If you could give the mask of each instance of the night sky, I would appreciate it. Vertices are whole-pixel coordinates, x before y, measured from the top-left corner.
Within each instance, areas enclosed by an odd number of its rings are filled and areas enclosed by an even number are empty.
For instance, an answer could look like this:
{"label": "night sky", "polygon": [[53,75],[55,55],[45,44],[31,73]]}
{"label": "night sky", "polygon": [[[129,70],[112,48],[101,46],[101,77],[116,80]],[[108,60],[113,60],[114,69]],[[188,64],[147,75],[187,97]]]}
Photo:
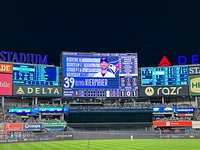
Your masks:
{"label": "night sky", "polygon": [[153,1],[148,0],[144,1],[140,0],[136,1],[132,0],[128,1],[108,0],[94,0],[90,1],[78,0],[73,0],[35,1],[16,1],[6,0],[6,2],[0,1],[0,49],[21,52],[48,54],[50,58],[50,64],[60,65],[60,51],[101,52],[138,52],[139,56],[139,66],[157,66],[163,55],[166,55],[173,64],[177,64],[177,55],[187,55],[188,57],[192,54],[200,54],[200,14],[199,3],[194,3],[184,0],[175,2]]}

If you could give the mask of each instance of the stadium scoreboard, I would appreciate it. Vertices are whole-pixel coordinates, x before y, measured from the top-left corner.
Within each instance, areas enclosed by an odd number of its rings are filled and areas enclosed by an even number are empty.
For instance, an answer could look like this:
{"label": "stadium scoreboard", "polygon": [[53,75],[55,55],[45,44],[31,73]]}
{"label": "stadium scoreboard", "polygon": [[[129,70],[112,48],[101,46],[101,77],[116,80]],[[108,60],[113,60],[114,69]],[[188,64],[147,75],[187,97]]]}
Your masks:
{"label": "stadium scoreboard", "polygon": [[[127,54],[119,53],[82,53],[66,52],[62,52],[62,65],[64,84],[63,96],[66,97],[125,97],[138,97],[138,88],[137,84],[138,78],[138,60],[137,53],[131,53]],[[103,60],[106,63],[99,63]],[[105,70],[103,75],[102,70]]]}
{"label": "stadium scoreboard", "polygon": [[13,82],[14,84],[31,85],[39,85],[46,86],[44,85],[51,86],[59,86],[59,67],[50,66],[36,65],[29,65],[13,64]]}
{"label": "stadium scoreboard", "polygon": [[144,86],[175,86],[188,85],[188,66],[175,66],[171,67],[153,67],[141,68],[141,85]]}

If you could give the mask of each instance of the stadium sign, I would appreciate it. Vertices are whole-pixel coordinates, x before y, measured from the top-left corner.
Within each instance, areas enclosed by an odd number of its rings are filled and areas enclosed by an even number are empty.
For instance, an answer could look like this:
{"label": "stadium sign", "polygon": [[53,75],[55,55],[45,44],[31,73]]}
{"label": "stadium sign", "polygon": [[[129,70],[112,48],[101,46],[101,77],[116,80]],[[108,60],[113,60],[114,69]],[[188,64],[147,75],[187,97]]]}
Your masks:
{"label": "stadium sign", "polygon": [[30,124],[24,123],[26,124],[23,124],[24,131],[39,131],[43,130],[43,125],[41,124]]}
{"label": "stadium sign", "polygon": [[189,66],[189,75],[200,75],[200,65],[196,65],[198,66]]}
{"label": "stadium sign", "polygon": [[24,53],[13,52],[7,51],[0,51],[0,61],[7,62],[21,63],[36,64],[48,64],[48,55],[44,55],[44,56],[40,54],[36,54]]}
{"label": "stadium sign", "polygon": [[200,76],[189,76],[189,94],[193,96],[198,95],[200,95]]}
{"label": "stadium sign", "polygon": [[188,94],[188,86],[161,86],[163,87],[159,86],[157,87],[140,87],[139,90],[139,94],[141,97],[145,97],[158,96],[158,97],[161,96],[159,97],[166,96],[187,96]]}
{"label": "stadium sign", "polygon": [[16,96],[34,96],[51,97],[61,97],[62,95],[62,87],[60,86],[56,87],[52,86],[32,86],[22,85],[24,86],[17,85],[13,85],[13,95]]}
{"label": "stadium sign", "polygon": [[11,96],[12,94],[12,74],[0,74],[0,96]]}

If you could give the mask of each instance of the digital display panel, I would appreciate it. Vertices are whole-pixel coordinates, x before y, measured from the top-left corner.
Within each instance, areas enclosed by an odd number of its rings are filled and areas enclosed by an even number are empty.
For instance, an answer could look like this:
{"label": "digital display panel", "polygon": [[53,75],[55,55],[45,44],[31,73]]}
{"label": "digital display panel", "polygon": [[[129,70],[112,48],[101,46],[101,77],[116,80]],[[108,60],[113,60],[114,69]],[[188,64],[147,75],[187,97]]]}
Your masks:
{"label": "digital display panel", "polygon": [[138,60],[137,53],[131,53],[127,54],[119,53],[82,53],[66,52],[62,52],[62,65],[64,84],[64,97],[138,97],[138,88],[137,84],[138,78]]}
{"label": "digital display panel", "polygon": [[59,67],[48,66],[34,65],[27,65],[13,64],[13,82],[14,84],[31,85],[35,85],[52,86],[58,86],[59,84]]}
{"label": "digital display panel", "polygon": [[61,112],[59,113],[63,112],[63,108],[61,107],[49,107],[45,108],[39,108],[39,112],[44,113],[58,113]]}
{"label": "digital display panel", "polygon": [[155,67],[141,68],[141,85],[144,86],[175,86],[188,85],[188,66],[175,66],[171,67]]}
{"label": "digital display panel", "polygon": [[31,113],[31,109],[29,108],[10,108],[9,111],[9,113],[14,114],[30,114]]}

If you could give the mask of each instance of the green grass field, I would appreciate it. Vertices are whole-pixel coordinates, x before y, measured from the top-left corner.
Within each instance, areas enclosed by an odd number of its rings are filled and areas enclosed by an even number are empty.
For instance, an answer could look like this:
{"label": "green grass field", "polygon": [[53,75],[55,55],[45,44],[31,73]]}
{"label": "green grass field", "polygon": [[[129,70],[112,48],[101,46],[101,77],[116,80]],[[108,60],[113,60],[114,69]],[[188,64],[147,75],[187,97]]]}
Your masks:
{"label": "green grass field", "polygon": [[147,140],[142,139],[138,139],[133,141],[127,140],[89,140],[91,141],[83,140],[62,141],[56,142],[40,142],[20,143],[0,144],[0,150],[88,150],[88,146],[89,144],[89,150],[200,150],[200,140],[198,139],[145,139]]}

